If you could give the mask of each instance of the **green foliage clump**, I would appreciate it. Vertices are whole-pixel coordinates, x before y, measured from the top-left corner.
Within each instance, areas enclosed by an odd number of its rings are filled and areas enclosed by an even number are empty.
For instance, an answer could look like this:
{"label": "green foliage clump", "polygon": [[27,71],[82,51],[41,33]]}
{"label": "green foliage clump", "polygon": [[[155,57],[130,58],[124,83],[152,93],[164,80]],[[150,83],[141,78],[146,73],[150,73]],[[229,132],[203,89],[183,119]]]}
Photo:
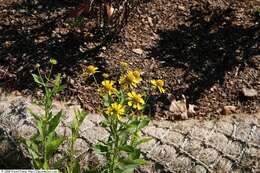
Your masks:
{"label": "green foliage clump", "polygon": [[[74,172],[80,172],[79,161],[75,158],[74,153],[74,144],[79,136],[79,128],[85,118],[87,114],[83,111],[75,111],[75,116],[70,127],[72,133],[70,137],[61,136],[57,135],[56,130],[61,121],[63,114],[62,109],[57,113],[53,113],[53,103],[54,97],[64,88],[61,84],[61,74],[57,74],[54,80],[51,80],[51,75],[53,66],[57,64],[57,60],[53,59],[50,60],[51,68],[49,74],[42,76],[39,69],[40,65],[36,65],[37,71],[38,69],[38,74],[33,74],[34,81],[40,86],[44,88],[44,95],[41,101],[40,100],[40,105],[44,107],[44,112],[42,115],[38,115],[30,110],[30,113],[33,117],[36,123],[36,127],[38,131],[34,136],[25,142],[29,153],[32,159],[32,164],[35,169],[57,169],[62,170],[61,166],[66,160],[66,167],[65,172],[71,173]],[[58,150],[60,146],[65,143],[67,143],[69,147],[65,157],[54,161],[54,155]]]}
{"label": "green foliage clump", "polygon": [[[53,66],[58,63],[54,58],[50,60],[51,67],[49,73],[45,75],[40,74],[39,65],[37,65],[38,74],[33,74],[34,81],[43,88],[44,92],[40,105],[44,108],[44,112],[41,116],[31,111],[30,112],[36,123],[38,133],[28,140],[26,140],[27,149],[31,156],[34,168],[39,169],[57,169],[61,172],[70,173],[90,172],[115,173],[132,173],[136,167],[148,163],[142,156],[141,151],[139,146],[152,138],[143,137],[141,132],[143,128],[149,124],[150,119],[144,115],[144,110],[147,106],[146,100],[149,98],[144,94],[137,93],[137,88],[140,87],[143,80],[139,70],[127,70],[129,64],[121,63],[122,68],[124,72],[117,81],[109,80],[109,74],[102,74],[105,79],[100,86],[95,77],[96,72],[100,72],[98,68],[92,65],[86,67],[83,76],[87,78],[93,77],[98,87],[96,91],[99,93],[103,101],[101,107],[101,114],[105,117],[101,124],[109,133],[107,140],[98,142],[93,148],[96,152],[105,156],[106,160],[106,164],[101,171],[96,171],[95,168],[91,169],[85,169],[80,166],[78,158],[75,155],[74,147],[76,141],[80,136],[79,129],[87,114],[83,111],[75,111],[75,115],[70,126],[71,136],[60,136],[55,132],[62,119],[63,115],[62,110],[57,113],[53,113],[53,101],[55,97],[63,88],[61,84],[61,74],[57,74],[53,80],[51,77]],[[151,88],[157,90],[161,93],[165,93],[163,80],[150,80]],[[68,147],[61,159],[54,159],[55,154],[58,153],[59,149],[63,145]]]}
{"label": "green foliage clump", "polygon": [[[101,141],[95,147],[97,152],[103,154],[106,158],[107,164],[103,171],[105,173],[132,173],[136,167],[147,163],[147,161],[142,158],[141,152],[139,145],[149,141],[152,138],[142,137],[141,130],[149,124],[150,119],[144,115],[144,109],[147,105],[146,101],[149,97],[144,94],[137,93],[137,89],[142,90],[141,84],[143,81],[139,70],[128,70],[128,63],[121,63],[122,72],[125,72],[116,81],[112,80],[108,80],[109,75],[103,74],[106,79],[102,82],[100,87],[98,84],[94,74],[98,72],[98,68],[92,65],[86,67],[83,76],[88,78],[92,77],[98,87],[98,91],[103,100],[101,111],[105,118],[105,120],[101,123],[102,127],[106,128],[109,133],[109,138],[105,141]],[[160,91],[161,93],[165,93],[163,80],[151,80],[151,88]],[[142,89],[144,93],[148,92],[144,89]]]}

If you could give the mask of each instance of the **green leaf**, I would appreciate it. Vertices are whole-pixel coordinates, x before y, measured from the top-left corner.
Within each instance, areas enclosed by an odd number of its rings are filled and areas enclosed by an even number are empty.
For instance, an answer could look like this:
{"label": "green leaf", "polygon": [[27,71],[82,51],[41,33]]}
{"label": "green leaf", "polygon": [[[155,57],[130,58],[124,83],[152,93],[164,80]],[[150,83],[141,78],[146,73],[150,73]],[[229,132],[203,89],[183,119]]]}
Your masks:
{"label": "green leaf", "polygon": [[149,124],[150,120],[149,118],[142,116],[144,117],[136,117],[132,120],[130,122],[128,126],[127,124],[128,131],[130,132],[132,131],[133,133],[133,129],[135,132],[141,131],[140,130],[145,127]]}
{"label": "green leaf", "polygon": [[62,111],[59,111],[58,113],[49,120],[49,126],[48,133],[54,132],[60,122],[60,119],[62,115]]}
{"label": "green leaf", "polygon": [[97,153],[102,154],[103,153],[107,153],[109,151],[107,146],[100,144],[96,144],[98,145],[95,145],[94,149]]}
{"label": "green leaf", "polygon": [[42,158],[41,154],[39,150],[40,145],[37,143],[34,142],[38,142],[34,139],[35,137],[32,138],[28,140],[25,140],[25,143],[27,147],[27,149],[32,159],[32,163],[34,168],[39,169],[43,168],[43,163],[42,160],[41,162]]}
{"label": "green leaf", "polygon": [[29,107],[28,109],[27,109],[31,116],[33,116],[33,118],[37,121],[39,121],[40,117],[41,116],[39,116],[33,112],[32,111]]}
{"label": "green leaf", "polygon": [[72,133],[75,133],[76,129],[80,128],[79,127],[78,120],[77,121],[77,117],[76,115],[73,119],[71,124],[70,127],[72,129]]}
{"label": "green leaf", "polygon": [[142,115],[141,120],[139,127],[141,129],[145,127],[149,124],[150,120],[148,117],[144,116],[143,117]]}
{"label": "green leaf", "polygon": [[61,91],[62,91],[63,87],[61,87],[60,83],[61,85],[61,75],[62,74],[58,73],[55,78],[54,82],[54,86],[53,90],[55,94]]}
{"label": "green leaf", "polygon": [[135,149],[130,153],[129,158],[131,158],[133,160],[141,158],[140,157],[141,153],[139,149]]}
{"label": "green leaf", "polygon": [[82,126],[81,125],[86,117],[87,115],[87,113],[83,110],[81,111],[76,111],[75,113],[78,120],[78,126]]}
{"label": "green leaf", "polygon": [[134,146],[137,146],[144,143],[148,142],[154,138],[150,137],[144,137],[146,138],[141,138],[143,139],[137,140],[134,144]]}
{"label": "green leaf", "polygon": [[41,160],[33,159],[33,167],[36,169],[43,169],[43,162],[39,161]]}
{"label": "green leaf", "polygon": [[39,129],[39,132],[42,140],[44,136],[45,136],[46,132],[45,124],[43,119],[41,119],[37,122],[37,126],[36,124],[38,131]]}
{"label": "green leaf", "polygon": [[139,165],[143,165],[147,164],[147,161],[143,159],[138,159],[134,160],[134,163]]}
{"label": "green leaf", "polygon": [[40,85],[45,86],[44,82],[40,76],[35,74],[32,74],[33,78],[36,83]]}
{"label": "green leaf", "polygon": [[[101,172],[94,168],[87,166],[86,166],[83,171],[83,173],[101,173]],[[103,173],[103,172],[102,171],[102,173]]]}
{"label": "green leaf", "polygon": [[71,163],[70,161],[66,168],[66,171],[64,172],[71,173],[80,173],[81,172],[80,169],[80,165],[78,160],[73,160]]}
{"label": "green leaf", "polygon": [[135,168],[138,167],[134,165],[130,165],[125,167],[124,168],[119,170],[117,173],[133,173]]}
{"label": "green leaf", "polygon": [[120,169],[115,172],[119,173],[133,173],[135,168],[139,165],[137,164],[130,163],[126,163],[122,162],[124,163],[120,163],[119,168]]}
{"label": "green leaf", "polygon": [[80,173],[80,166],[79,161],[75,161],[73,162],[72,173]]}
{"label": "green leaf", "polygon": [[110,122],[108,120],[104,120],[100,123],[101,127],[106,128],[110,126]]}
{"label": "green leaf", "polygon": [[49,168],[49,163],[48,162],[44,162],[43,167],[44,170],[48,170]]}
{"label": "green leaf", "polygon": [[125,145],[126,145],[127,141],[128,143],[129,137],[129,132],[126,130],[122,131],[119,133],[119,140],[120,146]]}
{"label": "green leaf", "polygon": [[45,91],[44,100],[43,101],[44,105],[44,109],[47,114],[49,114],[49,112],[52,108],[53,98],[52,91],[48,88],[46,88]]}
{"label": "green leaf", "polygon": [[47,140],[46,149],[46,156],[48,161],[52,156],[52,154],[56,152],[59,146],[63,143],[64,139],[60,137],[58,137],[55,139]]}
{"label": "green leaf", "polygon": [[111,97],[107,94],[104,96],[103,97],[103,103],[105,107],[111,106],[109,105],[113,102],[112,101]]}
{"label": "green leaf", "polygon": [[134,160],[125,159],[121,161],[119,167],[122,171],[122,173],[130,173],[130,172],[132,173],[136,167],[140,166],[138,165],[143,165],[147,163],[148,162],[142,159],[138,159]]}
{"label": "green leaf", "polygon": [[134,147],[129,145],[124,145],[126,146],[121,146],[117,148],[121,151],[124,151],[128,153],[130,153],[134,151],[136,149]]}
{"label": "green leaf", "polygon": [[61,158],[56,161],[55,162],[52,166],[52,167],[56,169],[60,169],[62,165],[63,161],[64,163],[65,158]]}
{"label": "green leaf", "polygon": [[126,101],[125,95],[123,91],[121,89],[118,93],[117,91],[117,95],[118,101],[120,104],[124,104]]}
{"label": "green leaf", "polygon": [[32,158],[36,159],[39,158],[39,153],[37,145],[33,142],[33,141],[29,140],[24,141],[26,142],[26,145],[28,150],[32,157]]}
{"label": "green leaf", "polygon": [[136,117],[134,120],[130,121],[128,125],[127,126],[128,130],[133,129],[135,129],[139,127],[140,122]]}
{"label": "green leaf", "polygon": [[83,111],[75,111],[74,115],[75,113],[75,115],[71,124],[70,129],[71,129],[73,138],[71,138],[74,142],[74,139],[78,138],[79,134],[79,128],[83,122],[85,118],[87,115],[87,113],[86,112],[82,110]]}

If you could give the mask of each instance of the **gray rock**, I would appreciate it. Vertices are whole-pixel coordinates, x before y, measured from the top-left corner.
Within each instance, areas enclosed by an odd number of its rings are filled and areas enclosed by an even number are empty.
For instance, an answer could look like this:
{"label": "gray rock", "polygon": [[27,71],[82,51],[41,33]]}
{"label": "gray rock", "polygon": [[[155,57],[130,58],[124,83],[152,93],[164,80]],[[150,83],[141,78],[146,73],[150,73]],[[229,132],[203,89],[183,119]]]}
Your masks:
{"label": "gray rock", "polygon": [[245,97],[252,97],[257,96],[258,92],[257,94],[257,90],[254,89],[244,88],[243,87],[242,92]]}
{"label": "gray rock", "polygon": [[[260,130],[260,113],[252,115],[240,114],[224,116],[216,120],[197,120],[191,119],[184,121],[178,121],[174,122],[166,121],[152,121],[149,126],[142,130],[143,135],[153,137],[153,139],[147,143],[140,146],[144,156],[150,160],[148,165],[138,168],[136,172],[147,172],[151,173],[160,172],[225,172],[242,171],[246,169],[256,172],[260,167],[258,160],[260,160],[260,138],[259,134]],[[0,96],[0,166],[8,168],[25,168],[30,166],[29,161],[23,146],[16,141],[21,137],[27,138],[36,133],[33,120],[26,110],[30,108],[35,112],[42,112],[42,108],[34,104],[29,98],[25,98],[12,96]],[[108,135],[107,131],[98,125],[104,117],[96,114],[89,114],[80,129],[82,138],[76,142],[76,148],[77,154],[81,156],[81,164],[84,165],[87,161],[97,166],[102,166],[105,162],[104,158],[92,152],[91,147],[99,140],[105,140]],[[58,111],[59,109],[63,109],[65,114],[64,119],[57,130],[60,135],[69,135],[70,133],[68,126],[70,125],[73,115],[75,109],[80,109],[78,105],[68,106],[65,103],[55,102],[54,111]],[[66,146],[61,149],[65,150]]]}

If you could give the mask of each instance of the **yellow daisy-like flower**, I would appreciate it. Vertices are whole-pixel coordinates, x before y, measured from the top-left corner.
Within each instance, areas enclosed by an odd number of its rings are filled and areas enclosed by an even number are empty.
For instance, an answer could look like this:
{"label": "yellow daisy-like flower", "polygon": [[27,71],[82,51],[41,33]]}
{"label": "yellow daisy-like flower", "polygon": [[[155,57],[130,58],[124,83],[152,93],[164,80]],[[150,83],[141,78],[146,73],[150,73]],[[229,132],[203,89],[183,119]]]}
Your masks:
{"label": "yellow daisy-like flower", "polygon": [[161,92],[159,93],[164,93],[165,91],[164,87],[163,89],[164,85],[164,80],[159,80],[161,79],[157,80],[151,80],[152,87],[155,89],[157,89]]}
{"label": "yellow daisy-like flower", "polygon": [[133,92],[130,92],[126,95],[128,95],[128,104],[129,106],[134,108],[135,109],[140,110],[142,109],[145,102],[144,101],[141,95],[136,93],[137,92],[131,91]]}
{"label": "yellow daisy-like flower", "polygon": [[98,72],[98,67],[92,66],[94,65],[90,65],[86,67],[86,71],[82,74],[83,76],[88,77],[93,75]]}
{"label": "yellow daisy-like flower", "polygon": [[119,82],[119,84],[123,85],[124,87],[128,87],[132,88],[137,86],[137,84],[139,84],[142,80],[141,75],[140,77],[140,72],[138,71],[131,71],[129,72],[125,75],[120,77]]}
{"label": "yellow daisy-like flower", "polygon": [[114,115],[117,116],[118,119],[121,119],[121,116],[124,115],[125,111],[125,109],[123,105],[118,103],[112,103],[110,107],[107,108],[106,113],[106,114],[110,115]]}
{"label": "yellow daisy-like flower", "polygon": [[133,70],[133,75],[134,75],[137,82],[138,83],[140,83],[142,80],[141,75],[139,71],[135,70],[134,72]]}
{"label": "yellow daisy-like flower", "polygon": [[113,87],[113,86],[115,82],[110,80],[104,80],[103,82],[102,80],[102,85],[104,89],[104,91],[108,93],[110,95],[116,92],[117,91],[116,88]]}

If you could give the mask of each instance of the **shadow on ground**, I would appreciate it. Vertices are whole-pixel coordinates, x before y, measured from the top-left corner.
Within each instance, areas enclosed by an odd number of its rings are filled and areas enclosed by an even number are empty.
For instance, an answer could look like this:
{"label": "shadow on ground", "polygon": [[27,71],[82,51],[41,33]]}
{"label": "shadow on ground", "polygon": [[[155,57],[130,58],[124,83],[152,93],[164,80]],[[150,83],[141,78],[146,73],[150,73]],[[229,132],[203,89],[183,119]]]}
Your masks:
{"label": "shadow on ground", "polygon": [[[0,15],[2,19],[0,30],[0,85],[10,88],[21,90],[26,89],[33,89],[35,86],[30,73],[35,73],[35,66],[38,62],[44,70],[47,66],[50,58],[53,57],[58,60],[58,66],[54,69],[59,69],[59,72],[64,73],[70,76],[76,75],[82,71],[82,64],[94,64],[101,68],[106,65],[105,61],[99,55],[102,51],[102,47],[110,43],[115,38],[114,35],[104,36],[102,34],[97,28],[92,28],[96,34],[92,37],[86,37],[84,31],[78,32],[77,29],[69,29],[69,31],[62,31],[66,30],[65,23],[71,10],[69,10],[73,3],[66,0],[67,3],[61,3],[61,1],[39,1],[42,2],[36,5],[28,1],[22,4],[12,3],[2,7]],[[85,46],[90,44],[92,46]]]}
{"label": "shadow on ground", "polygon": [[[33,89],[35,85],[30,74],[35,72],[35,66],[37,63],[41,65],[43,69],[47,66],[50,58],[53,57],[58,60],[58,64],[56,68],[60,73],[64,73],[70,77],[77,76],[82,72],[82,65],[93,64],[97,66],[101,69],[105,68],[106,64],[103,58],[99,56],[103,47],[119,40],[116,33],[106,27],[100,27],[99,19],[102,14],[98,14],[97,9],[92,6],[92,11],[85,16],[85,23],[77,28],[69,29],[69,33],[66,30],[65,24],[68,20],[73,8],[83,1],[57,0],[52,1],[48,0],[33,1],[35,0],[25,0],[20,3],[14,2],[11,0],[0,6],[0,63],[0,84],[9,89],[12,88],[16,90]],[[122,26],[115,20],[119,30]],[[97,7],[100,1],[97,1]],[[123,24],[128,21],[122,21]]]}
{"label": "shadow on ground", "polygon": [[185,90],[177,91],[173,92],[184,94],[189,99],[189,103],[193,103],[198,99],[203,91],[210,88],[216,83],[222,84],[227,73],[233,70],[239,65],[242,69],[252,56],[260,53],[258,48],[260,40],[259,33],[259,23],[253,26],[245,27],[247,25],[237,25],[233,23],[234,12],[231,7],[224,10],[217,9],[213,10],[204,10],[206,9],[197,8],[191,9],[191,16],[184,25],[180,25],[177,30],[161,30],[157,32],[160,38],[159,42],[153,48],[149,50],[151,52],[150,57],[160,61],[164,67],[170,67],[175,69],[180,68],[185,72],[184,79],[188,86]]}

